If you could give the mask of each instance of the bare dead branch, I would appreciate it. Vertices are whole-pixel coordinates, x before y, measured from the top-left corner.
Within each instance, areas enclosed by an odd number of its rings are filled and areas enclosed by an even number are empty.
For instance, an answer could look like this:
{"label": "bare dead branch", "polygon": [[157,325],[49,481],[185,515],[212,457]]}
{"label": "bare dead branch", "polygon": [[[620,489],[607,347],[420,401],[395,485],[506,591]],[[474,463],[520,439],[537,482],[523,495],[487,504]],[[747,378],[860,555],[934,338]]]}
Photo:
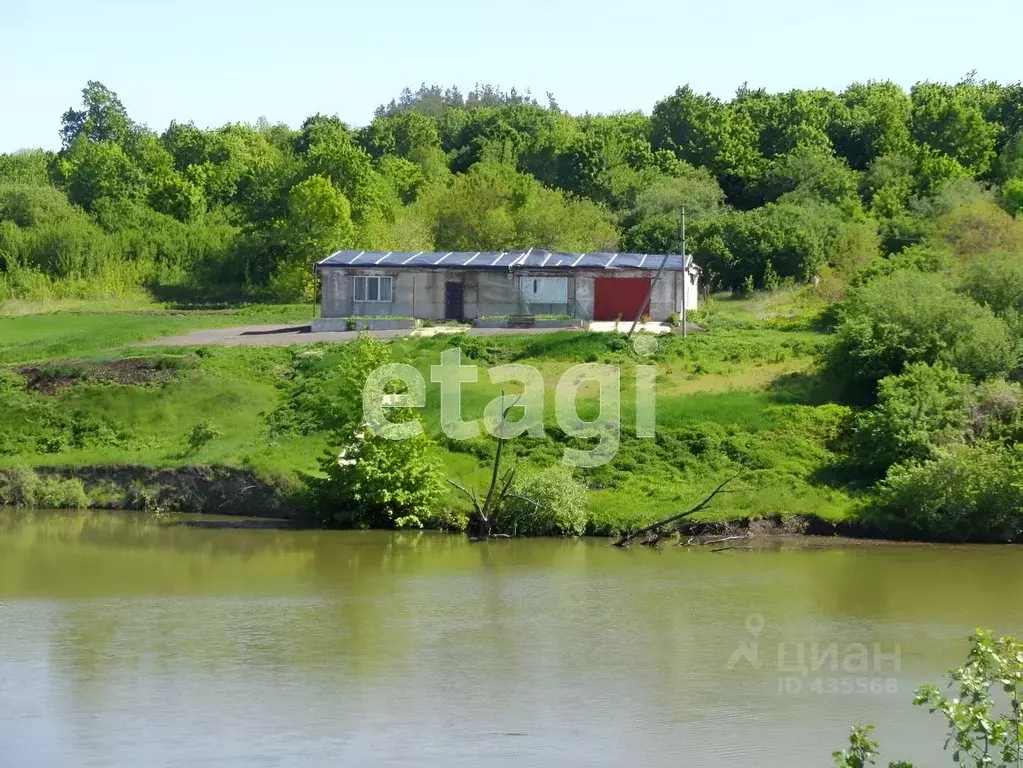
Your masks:
{"label": "bare dead branch", "polygon": [[477,513],[481,513],[477,498],[474,492],[466,488],[453,480],[449,479],[446,481],[467,496],[472,503]]}
{"label": "bare dead branch", "polygon": [[652,532],[658,531],[658,541],[663,535],[661,529],[684,518],[692,515],[706,508],[718,494],[722,493],[727,485],[739,477],[738,473],[723,482],[708,496],[695,506],[681,513],[671,516],[633,532],[624,535],[614,542],[614,546],[623,547],[634,539]]}

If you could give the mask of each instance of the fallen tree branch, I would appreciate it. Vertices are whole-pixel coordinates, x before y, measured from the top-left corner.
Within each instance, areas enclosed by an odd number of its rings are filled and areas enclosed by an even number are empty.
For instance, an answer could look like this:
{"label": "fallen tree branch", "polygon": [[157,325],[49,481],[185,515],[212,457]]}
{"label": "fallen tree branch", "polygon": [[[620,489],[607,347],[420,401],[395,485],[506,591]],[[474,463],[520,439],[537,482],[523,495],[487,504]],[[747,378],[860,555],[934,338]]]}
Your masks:
{"label": "fallen tree branch", "polygon": [[703,546],[720,543],[733,540],[737,540],[747,538],[746,536],[738,535],[734,536],[730,536],[722,538],[710,540],[701,543]]}
{"label": "fallen tree branch", "polygon": [[740,475],[736,474],[723,482],[708,496],[695,506],[681,513],[671,516],[633,532],[622,535],[613,545],[617,547],[623,547],[631,541],[654,531],[658,531],[658,541],[663,535],[660,529],[698,512],[706,508],[718,494],[722,492],[728,484],[735,480]]}

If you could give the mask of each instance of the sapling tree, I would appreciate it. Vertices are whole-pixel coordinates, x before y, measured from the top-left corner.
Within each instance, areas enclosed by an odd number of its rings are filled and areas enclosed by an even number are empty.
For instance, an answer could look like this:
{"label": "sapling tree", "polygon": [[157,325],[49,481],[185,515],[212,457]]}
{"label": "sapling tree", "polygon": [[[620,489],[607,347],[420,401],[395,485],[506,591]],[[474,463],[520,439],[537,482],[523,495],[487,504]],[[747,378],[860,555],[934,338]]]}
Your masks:
{"label": "sapling tree", "polygon": [[508,404],[502,391],[502,405],[499,422],[493,432],[497,443],[490,483],[482,498],[473,488],[469,488],[449,478],[448,483],[464,494],[473,505],[468,530],[469,536],[475,540],[484,540],[497,535],[500,518],[507,510],[509,501],[514,498],[519,502],[536,507],[540,504],[515,492],[515,482],[517,467],[513,466],[502,473],[501,466],[509,431],[508,413],[518,404],[519,397]]}
{"label": "sapling tree", "polygon": [[[950,693],[945,693],[933,684],[919,686],[913,703],[945,717],[948,729],[945,750],[951,750],[954,764],[977,768],[1019,768],[1023,763],[1023,711],[1020,706],[1023,693],[1023,644],[1009,636],[997,638],[989,632],[977,630],[970,636],[971,647],[966,664],[948,673]],[[871,738],[872,726],[858,725],[852,729],[848,749],[833,753],[837,768],[860,768],[877,763],[878,743]],[[889,762],[889,768],[913,768],[909,762]]]}

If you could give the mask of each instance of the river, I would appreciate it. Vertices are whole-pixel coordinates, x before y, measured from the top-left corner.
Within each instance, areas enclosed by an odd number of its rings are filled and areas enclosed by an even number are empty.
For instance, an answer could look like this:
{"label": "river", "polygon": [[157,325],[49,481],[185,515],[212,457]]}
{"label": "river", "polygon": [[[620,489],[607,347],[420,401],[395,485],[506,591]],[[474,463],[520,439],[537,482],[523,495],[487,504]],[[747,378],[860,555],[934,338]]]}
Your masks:
{"label": "river", "polygon": [[522,766],[828,766],[854,721],[875,722],[884,757],[952,765],[941,751],[942,723],[911,705],[914,687],[963,661],[966,634],[976,625],[1014,634],[1023,631],[1023,548],[767,542],[755,549],[714,552],[679,548],[616,550],[602,540],[511,540],[472,545],[460,537],[433,533],[328,532],[196,527],[191,520],[153,521],[131,514],[26,513],[0,510],[0,764],[7,766]]}

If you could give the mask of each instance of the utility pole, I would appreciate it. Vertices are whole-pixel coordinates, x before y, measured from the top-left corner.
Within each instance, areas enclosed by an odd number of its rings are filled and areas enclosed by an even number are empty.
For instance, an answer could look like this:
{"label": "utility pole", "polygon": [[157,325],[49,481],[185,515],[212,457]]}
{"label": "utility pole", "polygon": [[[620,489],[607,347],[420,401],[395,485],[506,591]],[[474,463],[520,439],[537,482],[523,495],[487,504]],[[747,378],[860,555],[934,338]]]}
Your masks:
{"label": "utility pole", "polygon": [[686,247],[685,206],[683,205],[681,209],[681,240],[682,262],[683,269],[682,274],[682,315],[681,322],[682,326],[683,338],[687,338],[687,321],[686,317],[687,311],[688,270],[687,266]]}
{"label": "utility pole", "polygon": [[[630,338],[634,333],[642,315],[646,312],[649,306],[654,288],[667,264],[671,253],[666,253],[663,258],[661,264],[651,282],[645,300],[635,318],[628,335]],[[683,255],[683,269],[685,264],[685,258],[684,254],[685,246],[685,209],[683,205],[682,210],[682,219],[680,227]],[[684,293],[683,291],[683,312],[684,310]]]}

